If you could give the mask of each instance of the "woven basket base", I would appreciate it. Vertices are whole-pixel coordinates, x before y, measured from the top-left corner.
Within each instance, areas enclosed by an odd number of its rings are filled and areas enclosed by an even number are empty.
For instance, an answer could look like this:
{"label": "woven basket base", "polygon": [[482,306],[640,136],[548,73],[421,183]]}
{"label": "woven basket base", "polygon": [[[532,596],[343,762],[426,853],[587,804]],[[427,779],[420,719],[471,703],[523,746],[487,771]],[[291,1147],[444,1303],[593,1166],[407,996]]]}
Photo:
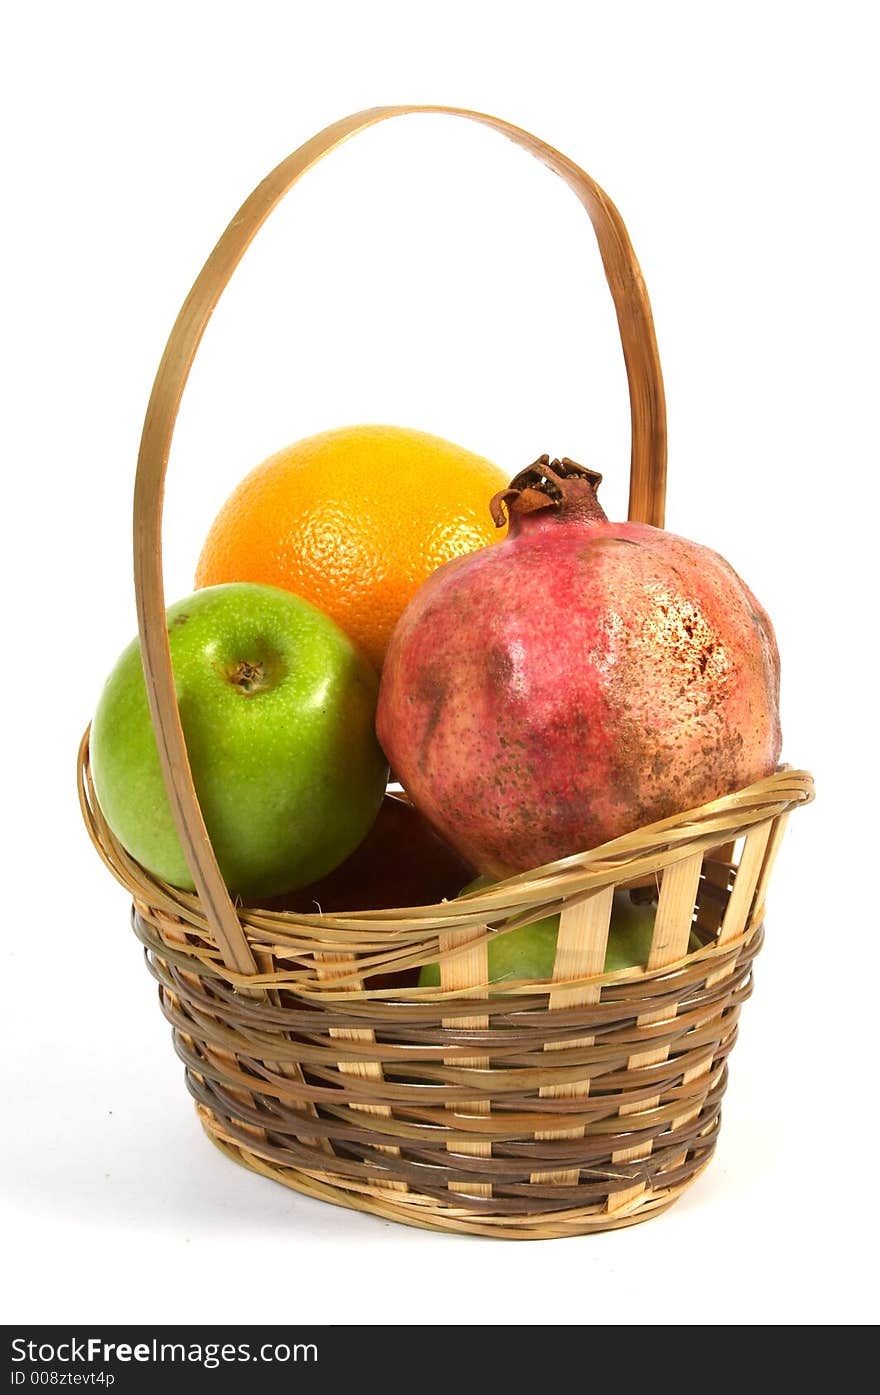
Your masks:
{"label": "woven basket base", "polygon": [[644,1191],[630,1206],[615,1213],[589,1208],[530,1217],[517,1217],[517,1225],[511,1225],[509,1217],[475,1217],[462,1208],[439,1206],[435,1200],[410,1192],[405,1199],[393,1200],[386,1189],[364,1187],[351,1190],[324,1180],[319,1175],[292,1168],[276,1167],[225,1134],[220,1121],[204,1106],[196,1105],[196,1112],[209,1139],[227,1158],[248,1169],[309,1197],[412,1227],[443,1233],[467,1234],[495,1239],[535,1240],[563,1238],[624,1228],[639,1224],[667,1210],[706,1168],[709,1158],[684,1183],[658,1191]]}

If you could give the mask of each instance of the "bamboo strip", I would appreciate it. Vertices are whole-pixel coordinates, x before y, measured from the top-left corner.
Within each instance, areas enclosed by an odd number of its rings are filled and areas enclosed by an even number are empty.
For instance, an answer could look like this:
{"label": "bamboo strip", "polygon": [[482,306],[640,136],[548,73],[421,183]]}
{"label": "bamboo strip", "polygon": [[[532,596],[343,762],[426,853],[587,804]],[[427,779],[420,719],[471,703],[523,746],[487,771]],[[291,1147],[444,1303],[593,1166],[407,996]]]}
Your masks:
{"label": "bamboo strip", "polygon": [[787,811],[773,820],[773,827],[766,852],[765,860],[759,877],[754,899],[753,919],[758,925],[763,921],[766,894],[772,872],[786,831],[789,815]]}
{"label": "bamboo strip", "polygon": [[[304,1085],[305,1081],[300,1066],[294,1062],[280,1061],[266,1061],[268,1068],[294,1082]],[[264,972],[274,968],[274,959],[264,951],[254,948],[254,955],[258,970]],[[266,989],[266,1000],[276,1007],[281,1007],[280,991],[274,989]],[[326,1140],[303,1136],[303,1142],[320,1147],[325,1151],[330,1151]],[[300,1096],[301,1107],[317,1118],[317,1110],[311,1102]]]}
{"label": "bamboo strip", "polygon": [[[470,939],[478,939],[482,942],[440,963],[441,990],[458,992],[463,997],[486,997],[488,993],[488,954],[484,934],[484,926],[471,934]],[[491,1158],[491,1142],[477,1141],[473,1143],[447,1144],[448,1151],[475,1157]],[[464,1027],[473,1031],[489,1027],[489,1018],[482,1016],[445,1017],[441,1020],[444,1028]],[[456,1115],[488,1116],[490,1109],[489,1100],[480,1098],[470,1102],[452,1107]],[[449,1183],[449,1190],[477,1197],[490,1197],[492,1193],[491,1185],[482,1183],[466,1184]],[[483,1054],[464,1059],[454,1057],[454,1065],[483,1069],[489,1067],[489,1058]],[[440,940],[441,948],[444,952],[466,944],[467,936],[457,933],[453,936],[441,933]]]}
{"label": "bamboo strip", "polygon": [[[690,935],[703,855],[695,854],[666,869],[663,875],[647,969],[660,969],[686,955]],[[612,1212],[631,1205],[645,1189],[644,1182],[609,1196],[608,1209]],[[629,1057],[628,1069],[662,1062],[667,1057],[668,1047],[664,1046]],[[626,1162],[650,1156],[651,1143],[620,1150],[611,1155],[614,1162]],[[619,1112],[621,1117],[654,1108],[659,1102],[659,1096],[633,1105],[622,1104]],[[638,1022],[641,1026],[665,1020],[665,1010],[639,1015]]]}
{"label": "bamboo strip", "polygon": [[[748,920],[761,870],[765,863],[765,855],[774,825],[770,821],[754,829],[747,835],[735,881],[718,936],[719,945],[725,944],[743,933]],[[704,1060],[684,1072],[683,1083],[688,1084],[708,1072],[713,1056],[708,1051]],[[706,987],[713,987],[732,971],[728,964],[707,976]],[[677,1117],[673,1124],[673,1129],[685,1124],[699,1112],[698,1106]]]}
{"label": "bamboo strip", "polygon": [[[345,972],[354,961],[351,955],[319,954],[315,955],[318,977],[331,980],[341,971]],[[366,1061],[337,1061],[338,1069],[342,1073],[367,1079],[384,1080],[383,1068],[378,1062]],[[330,1035],[340,1040],[355,1042],[361,1041],[375,1043],[375,1032],[368,1028],[329,1028]],[[361,1103],[351,1101],[350,1108],[385,1118],[391,1118],[390,1105]],[[392,1190],[407,1191],[407,1184],[396,1180],[389,1179],[378,1184]],[[400,1147],[376,1144],[376,1150],[395,1156],[400,1154]]]}
{"label": "bamboo strip", "polygon": [[[561,915],[553,977],[554,983],[562,985],[565,981],[603,972],[610,926],[614,887],[600,889],[578,905],[565,909]],[[587,985],[577,988],[554,987],[549,994],[549,1006],[551,1010],[596,1003],[601,999],[601,985]],[[588,1097],[591,1083],[588,1077],[580,1082],[540,1087],[539,1098]],[[537,1183],[548,1181],[566,1185],[577,1185],[580,1174],[579,1169],[561,1169],[556,1171],[532,1173],[532,1180]],[[536,1136],[540,1140],[584,1136],[584,1126],[539,1132]],[[592,1046],[596,1037],[589,1035],[569,1041],[545,1043],[545,1051],[574,1046]]]}
{"label": "bamboo strip", "polygon": [[[218,1064],[227,1070],[237,1068],[237,1062],[234,1054],[220,1047],[201,1042],[197,1048],[193,1036],[187,1032],[182,1032],[183,1037],[189,1044],[195,1055],[203,1052],[207,1061]],[[189,948],[186,934],[182,928],[172,924],[166,924],[162,936],[171,944]],[[230,1085],[228,1094],[247,1110],[251,1106],[252,1096],[248,1090]],[[254,1124],[243,1117],[239,1116],[239,1125],[256,1139],[265,1141],[267,1136],[265,1129]],[[197,975],[187,969],[181,969],[180,974],[183,981],[197,992],[200,987]],[[179,997],[173,991],[165,989],[172,1004],[182,1007]]]}
{"label": "bamboo strip", "polygon": [[735,881],[718,936],[718,944],[724,944],[742,933],[747,923],[773,828],[771,820],[751,830],[746,837]]}

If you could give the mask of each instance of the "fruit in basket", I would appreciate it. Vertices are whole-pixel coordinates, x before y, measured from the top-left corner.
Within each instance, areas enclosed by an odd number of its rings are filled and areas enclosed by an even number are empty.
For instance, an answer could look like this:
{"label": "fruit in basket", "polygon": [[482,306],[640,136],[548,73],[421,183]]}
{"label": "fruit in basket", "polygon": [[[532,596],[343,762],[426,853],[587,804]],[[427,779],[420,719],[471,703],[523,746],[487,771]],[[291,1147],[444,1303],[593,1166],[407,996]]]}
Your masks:
{"label": "fruit in basket", "polygon": [[[168,634],[180,714],[196,790],[220,868],[230,890],[248,902],[312,882],[342,862],[368,832],[383,797],[388,770],[373,731],[377,684],[373,670],[338,627],[320,611],[286,591],[259,585],[233,584],[201,590],[167,609]],[[123,652],[104,687],[91,728],[90,759],[98,802],[110,828],[128,852],[154,875],[185,890],[193,885],[173,821],[148,708],[138,640]]]}
{"label": "fruit in basket", "polygon": [[[552,977],[556,951],[560,916],[551,915],[492,939],[488,946],[488,978],[490,983],[522,979],[544,980]],[[613,895],[612,910],[603,973],[611,973],[647,963],[656,913],[656,903],[635,901],[626,890],[616,889]],[[440,986],[440,965],[433,963],[423,967],[419,976],[419,986]],[[491,885],[491,880],[482,876],[464,890],[472,891]],[[699,940],[692,934],[689,949],[699,949]]]}
{"label": "fruit in basket", "polygon": [[251,471],[228,498],[210,529],[197,566],[197,587],[232,581],[252,581],[284,587],[312,602],[333,618],[380,669],[391,631],[416,589],[432,571],[449,560],[499,540],[488,511],[489,500],[506,482],[502,471],[487,460],[449,442],[423,432],[390,426],[366,425],[328,431],[288,446]]}
{"label": "fruit in basket", "polygon": [[[387,794],[372,829],[350,857],[329,875],[300,890],[271,900],[266,909],[309,913],[401,908],[431,904],[455,898],[474,875],[474,869],[449,847],[411,805]],[[364,984],[369,989],[414,986],[418,980],[418,969],[371,974]]]}
{"label": "fruit in basket", "polygon": [[645,524],[609,522],[595,497],[599,476],[568,460],[551,462],[545,455],[491,502],[496,522],[510,516],[506,541],[438,569],[415,595],[392,636],[380,687],[377,728],[386,756],[415,804],[449,841],[482,872],[501,877],[575,853],[733,791],[771,773],[778,761],[781,739],[778,711],[779,661],[771,620],[726,560],[702,546]]}
{"label": "fruit in basket", "polygon": [[464,884],[474,877],[474,869],[455,852],[411,805],[386,794],[375,822],[366,837],[344,862],[322,879],[271,902],[270,909],[310,913],[399,908],[432,904],[457,897]]}

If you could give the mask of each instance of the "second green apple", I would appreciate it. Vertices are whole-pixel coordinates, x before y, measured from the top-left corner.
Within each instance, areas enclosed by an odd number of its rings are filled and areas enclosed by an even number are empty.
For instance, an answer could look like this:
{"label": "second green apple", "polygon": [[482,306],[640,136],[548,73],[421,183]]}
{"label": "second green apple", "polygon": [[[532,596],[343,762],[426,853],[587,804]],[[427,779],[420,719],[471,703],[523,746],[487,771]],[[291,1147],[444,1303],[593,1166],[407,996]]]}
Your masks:
{"label": "second green apple", "polygon": [[[548,980],[552,978],[556,953],[560,916],[555,914],[491,939],[488,946],[488,982],[493,983],[516,980]],[[656,909],[656,903],[641,904],[634,902],[626,890],[614,890],[612,912],[603,973],[610,973],[646,964],[652,939]],[[426,987],[440,987],[439,963],[423,966],[418,985]],[[464,888],[465,893],[492,885],[488,878],[481,878]],[[692,934],[688,952],[700,948],[698,939]]]}

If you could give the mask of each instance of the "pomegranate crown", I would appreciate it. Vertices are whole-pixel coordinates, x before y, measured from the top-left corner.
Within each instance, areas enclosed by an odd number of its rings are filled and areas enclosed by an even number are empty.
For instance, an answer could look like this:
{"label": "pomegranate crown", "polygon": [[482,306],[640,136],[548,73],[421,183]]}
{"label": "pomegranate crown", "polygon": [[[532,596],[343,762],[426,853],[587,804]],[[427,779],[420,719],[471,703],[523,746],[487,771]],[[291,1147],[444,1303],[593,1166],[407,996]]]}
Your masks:
{"label": "pomegranate crown", "polygon": [[584,521],[605,520],[606,516],[597,500],[596,492],[603,475],[566,457],[551,460],[549,454],[544,454],[517,474],[506,489],[498,492],[491,500],[490,509],[496,527],[502,527],[508,520],[512,528],[524,518],[541,510],[552,509],[554,517],[577,517]]}

